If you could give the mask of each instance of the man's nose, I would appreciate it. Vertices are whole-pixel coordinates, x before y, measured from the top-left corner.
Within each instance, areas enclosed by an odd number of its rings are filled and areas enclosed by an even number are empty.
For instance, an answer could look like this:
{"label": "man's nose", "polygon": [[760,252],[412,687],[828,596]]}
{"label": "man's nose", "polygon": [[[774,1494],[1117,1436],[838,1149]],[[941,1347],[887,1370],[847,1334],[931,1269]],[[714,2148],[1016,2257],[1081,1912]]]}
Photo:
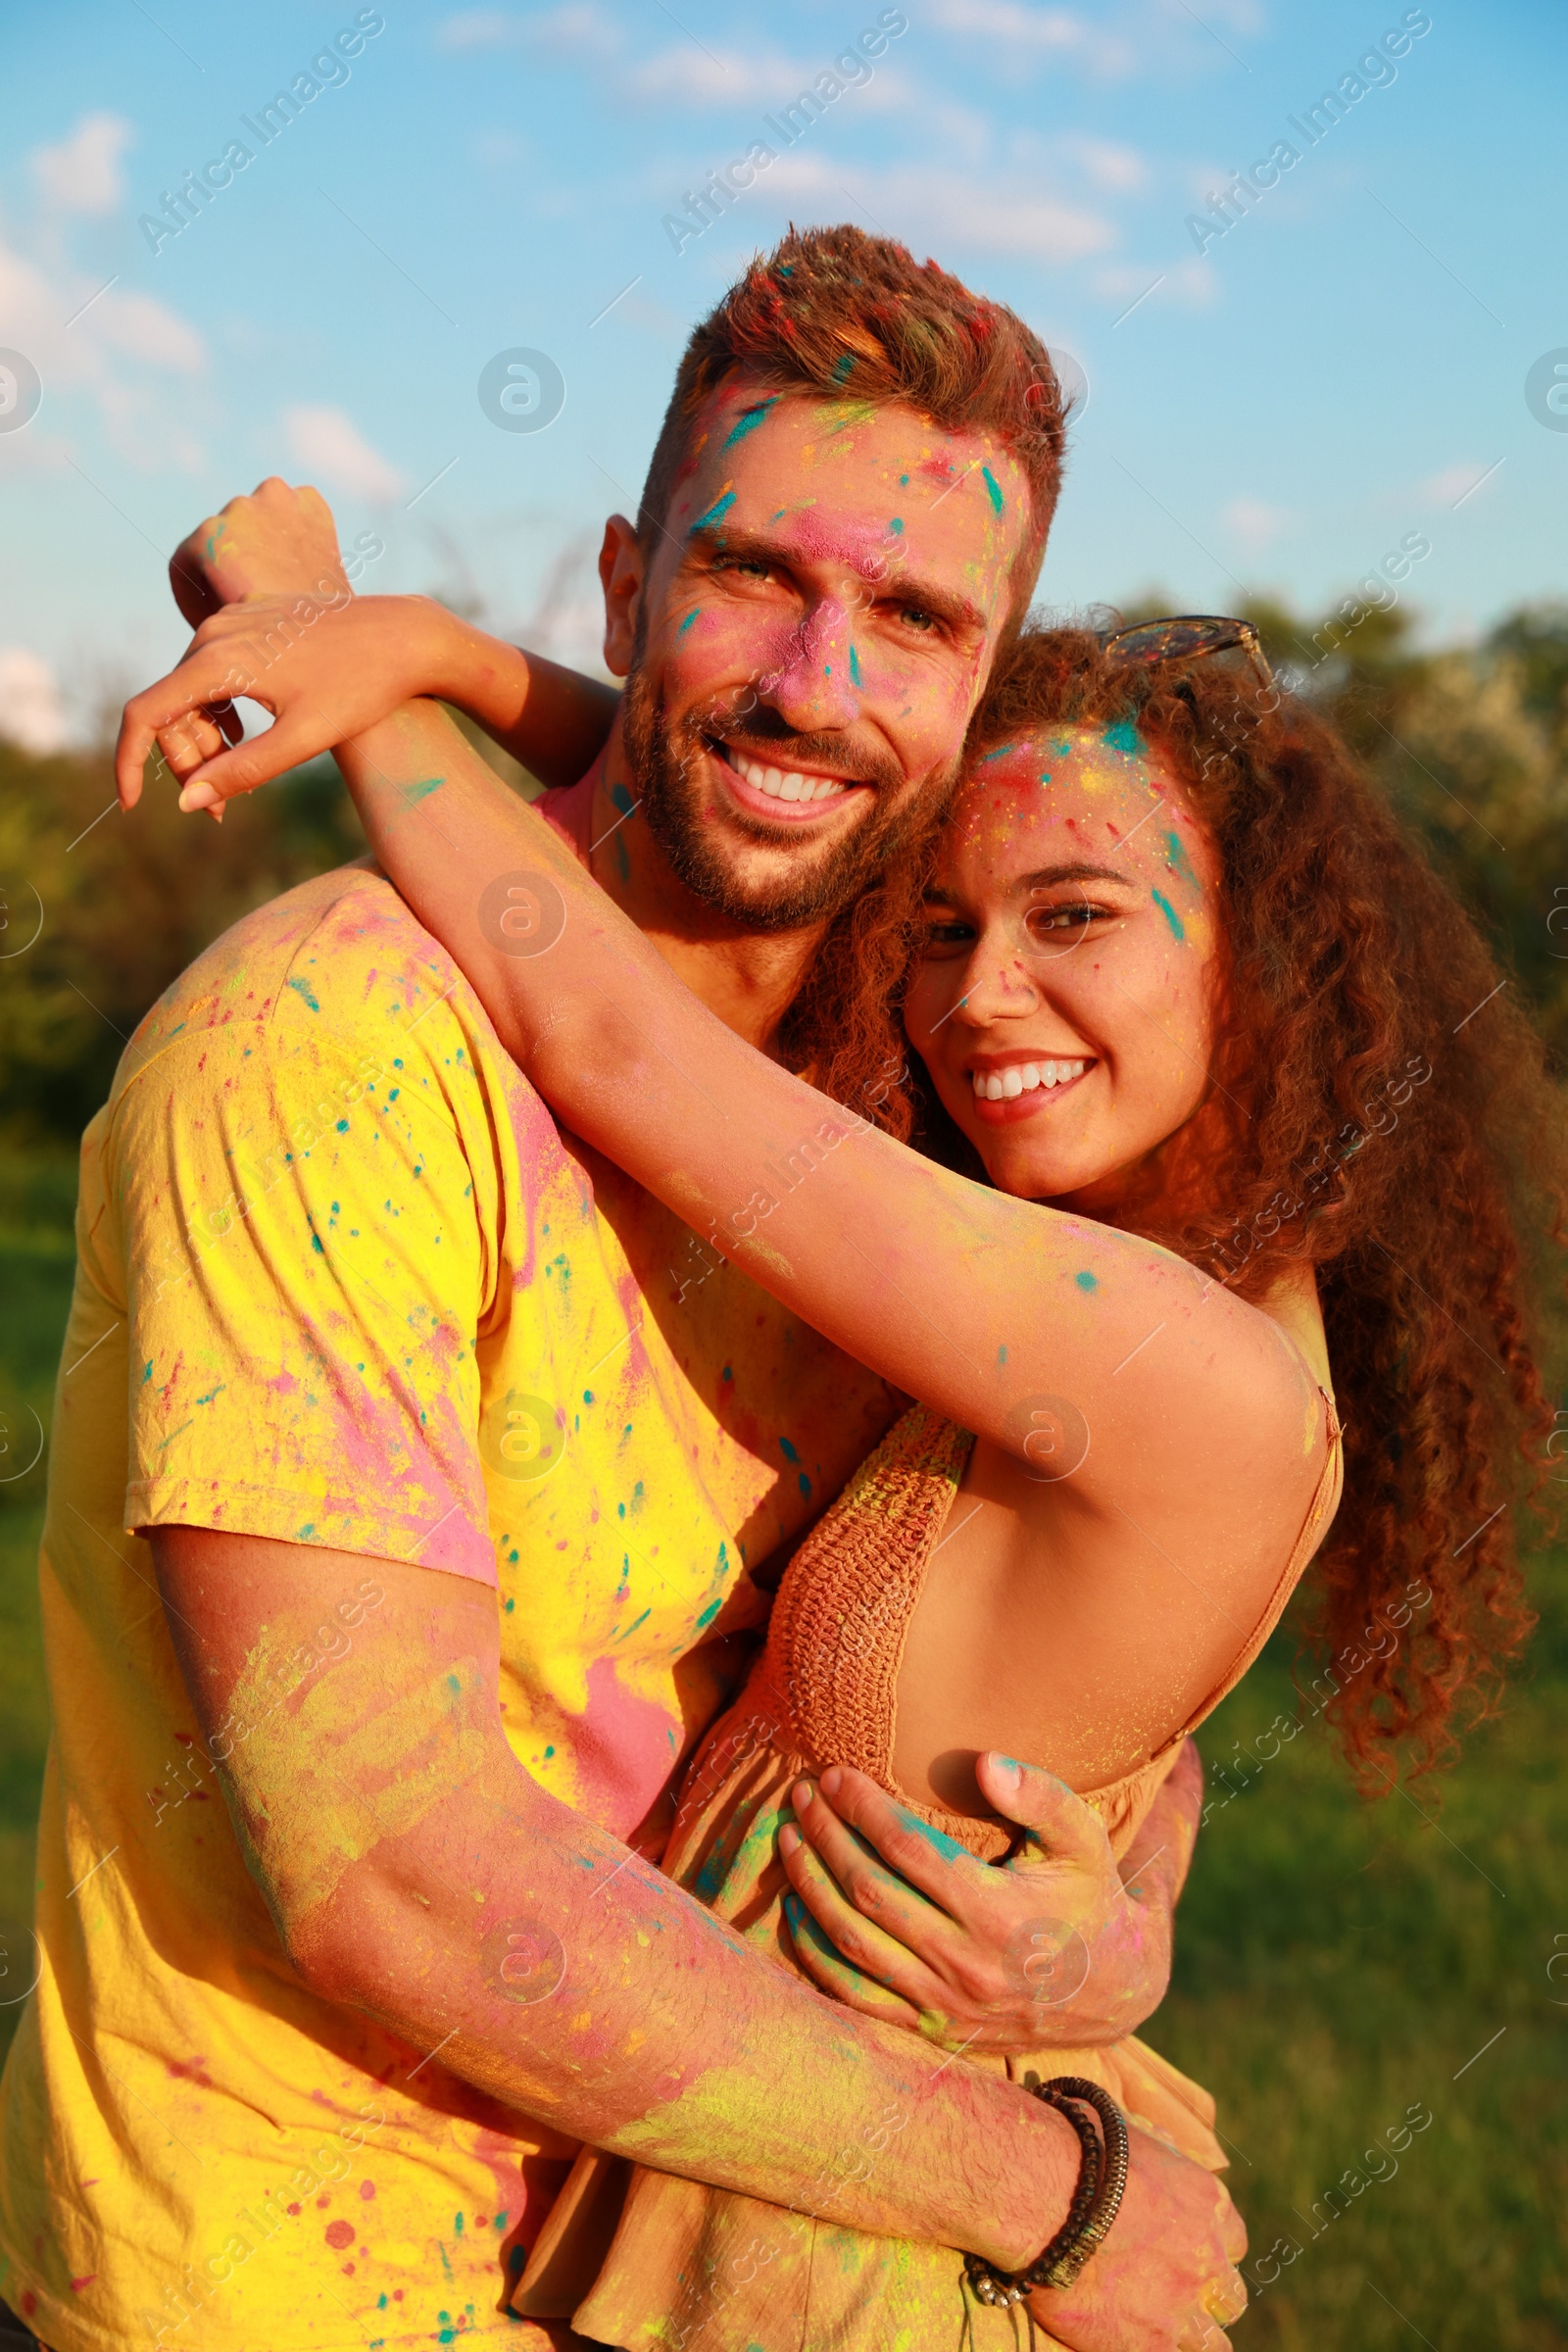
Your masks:
{"label": "man's nose", "polygon": [[809,607],[793,635],[780,667],[759,680],[758,693],[794,731],[805,733],[849,727],[859,713],[859,696],[854,674],[853,612],[835,600],[821,599]]}

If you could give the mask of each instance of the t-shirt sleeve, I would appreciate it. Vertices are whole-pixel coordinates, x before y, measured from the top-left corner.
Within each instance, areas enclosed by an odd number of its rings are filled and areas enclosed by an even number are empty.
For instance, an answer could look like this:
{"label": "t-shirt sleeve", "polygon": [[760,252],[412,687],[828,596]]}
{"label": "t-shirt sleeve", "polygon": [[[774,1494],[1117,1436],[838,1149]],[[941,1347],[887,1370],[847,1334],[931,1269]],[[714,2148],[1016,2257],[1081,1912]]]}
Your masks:
{"label": "t-shirt sleeve", "polygon": [[185,1523],[399,1559],[495,1582],[478,1443],[479,1376],[474,1353],[493,1265],[464,1134],[441,1086],[420,1086],[376,1027],[283,1018],[215,1027],[169,1045],[123,1087],[111,1123],[106,1174],[122,1228],[130,1342],[127,1529]]}

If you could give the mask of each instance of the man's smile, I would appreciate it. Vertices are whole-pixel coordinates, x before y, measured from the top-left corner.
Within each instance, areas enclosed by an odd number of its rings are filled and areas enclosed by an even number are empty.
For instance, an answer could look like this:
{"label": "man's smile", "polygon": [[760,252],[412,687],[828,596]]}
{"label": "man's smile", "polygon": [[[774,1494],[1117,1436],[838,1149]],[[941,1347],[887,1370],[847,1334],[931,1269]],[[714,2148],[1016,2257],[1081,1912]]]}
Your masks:
{"label": "man's smile", "polygon": [[734,746],[708,739],[709,752],[723,788],[738,808],[749,815],[796,825],[821,822],[832,810],[845,808],[862,793],[874,789],[859,779],[809,769],[770,763]]}

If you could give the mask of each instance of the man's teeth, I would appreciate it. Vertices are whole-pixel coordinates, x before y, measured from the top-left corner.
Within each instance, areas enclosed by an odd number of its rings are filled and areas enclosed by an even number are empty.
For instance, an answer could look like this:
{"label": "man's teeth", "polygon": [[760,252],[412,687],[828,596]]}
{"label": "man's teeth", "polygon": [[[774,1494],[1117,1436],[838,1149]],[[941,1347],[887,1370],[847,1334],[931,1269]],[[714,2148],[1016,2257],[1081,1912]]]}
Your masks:
{"label": "man's teeth", "polygon": [[1011,1100],[1039,1088],[1053,1088],[1081,1076],[1089,1064],[1085,1058],[1011,1065],[1002,1070],[972,1071],[973,1090],[977,1098],[992,1101]]}
{"label": "man's teeth", "polygon": [[788,802],[821,801],[841,794],[849,788],[842,780],[800,773],[763,765],[731,748],[726,755],[730,762],[749,784],[769,796]]}

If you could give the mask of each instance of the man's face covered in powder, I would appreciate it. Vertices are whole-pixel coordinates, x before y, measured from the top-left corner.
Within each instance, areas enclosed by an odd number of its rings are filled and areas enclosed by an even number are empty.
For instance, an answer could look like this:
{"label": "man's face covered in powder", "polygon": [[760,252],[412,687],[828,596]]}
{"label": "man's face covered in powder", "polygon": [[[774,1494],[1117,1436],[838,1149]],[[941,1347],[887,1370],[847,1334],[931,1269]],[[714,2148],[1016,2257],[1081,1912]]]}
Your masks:
{"label": "man's face covered in powder", "polygon": [[722,385],[700,418],[662,531],[632,604],[623,733],[645,819],[674,874],[719,914],[755,929],[784,930],[827,918],[851,902],[949,794],[965,731],[1009,612],[1012,563],[1030,534],[1029,490],[1021,468],[989,435],[946,434],[907,408],[779,396],[742,376]]}

